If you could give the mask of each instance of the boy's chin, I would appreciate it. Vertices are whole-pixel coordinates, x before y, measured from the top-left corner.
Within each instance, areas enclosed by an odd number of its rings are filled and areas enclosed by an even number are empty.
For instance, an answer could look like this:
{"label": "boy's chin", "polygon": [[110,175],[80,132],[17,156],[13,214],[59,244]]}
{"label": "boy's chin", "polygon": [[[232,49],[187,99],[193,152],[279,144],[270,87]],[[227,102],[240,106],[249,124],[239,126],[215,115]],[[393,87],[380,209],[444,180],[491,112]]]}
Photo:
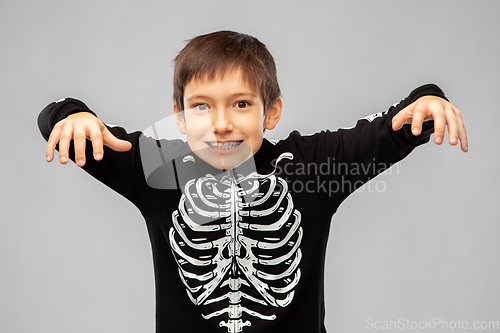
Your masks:
{"label": "boy's chin", "polygon": [[242,143],[236,151],[226,152],[223,150],[216,150],[208,148],[204,148],[193,152],[203,160],[217,169],[226,170],[235,168],[253,156],[250,146],[244,143]]}

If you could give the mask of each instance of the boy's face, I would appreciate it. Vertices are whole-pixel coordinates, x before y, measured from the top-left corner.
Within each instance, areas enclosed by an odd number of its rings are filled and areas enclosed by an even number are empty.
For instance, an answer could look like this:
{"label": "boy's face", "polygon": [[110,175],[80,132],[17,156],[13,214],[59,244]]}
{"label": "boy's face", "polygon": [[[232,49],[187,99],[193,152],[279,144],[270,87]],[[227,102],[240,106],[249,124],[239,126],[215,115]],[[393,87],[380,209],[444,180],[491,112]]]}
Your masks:
{"label": "boy's face", "polygon": [[182,134],[186,134],[188,143],[192,151],[206,162],[219,169],[230,169],[237,166],[254,155],[260,147],[263,139],[264,127],[270,130],[275,127],[280,118],[282,106],[282,102],[280,98],[270,108],[268,114],[264,117],[264,107],[261,94],[253,89],[244,81],[239,69],[225,74],[223,80],[219,77],[212,80],[192,80],[186,86],[184,93],[184,116],[178,109],[174,102],[174,108],[178,128]]}

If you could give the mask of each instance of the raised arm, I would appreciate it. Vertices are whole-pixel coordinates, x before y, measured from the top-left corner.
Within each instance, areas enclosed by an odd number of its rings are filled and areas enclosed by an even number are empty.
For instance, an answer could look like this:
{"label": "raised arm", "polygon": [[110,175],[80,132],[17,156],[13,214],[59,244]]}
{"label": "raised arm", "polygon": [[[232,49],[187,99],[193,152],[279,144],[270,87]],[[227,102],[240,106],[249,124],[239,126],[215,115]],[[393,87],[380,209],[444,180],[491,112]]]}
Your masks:
{"label": "raised arm", "polygon": [[434,121],[434,142],[439,145],[443,143],[447,126],[449,134],[448,137],[449,144],[455,146],[460,139],[462,152],[468,152],[468,143],[467,136],[463,120],[459,110],[446,100],[440,97],[427,95],[419,98],[399,112],[392,118],[392,129],[396,131],[400,130],[406,124],[411,124],[411,133],[416,136],[420,135],[424,121]]}
{"label": "raised arm", "polygon": [[442,90],[434,84],[427,84],[412,91],[408,97],[392,106],[388,110],[368,116],[359,120],[354,127],[335,131],[324,131],[311,136],[302,137],[296,141],[306,160],[331,166],[330,172],[322,173],[317,178],[320,184],[326,184],[318,194],[321,198],[334,212],[340,203],[359,187],[407,156],[414,148],[429,141],[431,136],[435,131],[435,143],[442,144],[446,126],[448,126],[450,144],[456,145],[460,139],[463,152],[468,150],[467,136],[460,113],[448,101]]}
{"label": "raised arm", "polygon": [[[42,112],[39,117],[39,125],[43,135],[47,140],[46,158],[48,163],[54,159],[54,151],[59,143],[59,160],[61,164],[66,164],[69,160],[69,152],[71,140],[74,142],[74,149],[76,164],[82,168],[85,164],[86,157],[85,154],[87,139],[89,139],[92,143],[94,159],[98,161],[102,159],[104,153],[103,144],[118,152],[122,152],[130,150],[132,146],[129,141],[117,139],[109,130],[97,117],[93,112],[89,110],[83,102],[71,99],[63,99],[48,105]],[[52,121],[66,116],[53,125]],[[65,102],[59,106],[58,104]]]}
{"label": "raised arm", "polygon": [[139,140],[141,132],[129,133],[119,126],[112,127],[103,123],[82,101],[70,98],[66,98],[49,104],[40,114],[38,118],[38,125],[43,137],[47,140],[46,157],[48,163],[54,159],[54,149],[59,150],[59,162],[65,164],[72,160],[85,171],[138,206],[145,200],[145,194],[148,188],[145,181],[139,150]]}

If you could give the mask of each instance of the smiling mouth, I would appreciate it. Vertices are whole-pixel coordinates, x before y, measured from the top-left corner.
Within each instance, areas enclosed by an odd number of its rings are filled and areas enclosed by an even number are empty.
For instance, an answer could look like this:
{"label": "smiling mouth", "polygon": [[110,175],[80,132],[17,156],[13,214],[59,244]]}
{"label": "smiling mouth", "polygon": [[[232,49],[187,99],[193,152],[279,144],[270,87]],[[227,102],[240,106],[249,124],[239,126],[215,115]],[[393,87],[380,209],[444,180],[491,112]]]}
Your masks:
{"label": "smiling mouth", "polygon": [[211,148],[221,150],[227,150],[235,148],[239,146],[240,146],[243,141],[241,140],[239,141],[205,141],[206,144]]}

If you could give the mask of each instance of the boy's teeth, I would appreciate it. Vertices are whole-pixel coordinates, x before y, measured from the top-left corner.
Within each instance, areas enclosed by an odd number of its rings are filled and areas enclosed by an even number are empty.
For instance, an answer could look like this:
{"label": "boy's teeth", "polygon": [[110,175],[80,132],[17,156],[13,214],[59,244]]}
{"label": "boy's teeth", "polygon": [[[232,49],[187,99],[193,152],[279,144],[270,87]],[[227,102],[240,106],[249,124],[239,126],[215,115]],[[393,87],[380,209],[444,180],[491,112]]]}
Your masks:
{"label": "boy's teeth", "polygon": [[208,142],[208,143],[212,148],[224,150],[225,149],[231,149],[236,147],[240,145],[242,143],[238,141],[232,141],[230,142]]}

